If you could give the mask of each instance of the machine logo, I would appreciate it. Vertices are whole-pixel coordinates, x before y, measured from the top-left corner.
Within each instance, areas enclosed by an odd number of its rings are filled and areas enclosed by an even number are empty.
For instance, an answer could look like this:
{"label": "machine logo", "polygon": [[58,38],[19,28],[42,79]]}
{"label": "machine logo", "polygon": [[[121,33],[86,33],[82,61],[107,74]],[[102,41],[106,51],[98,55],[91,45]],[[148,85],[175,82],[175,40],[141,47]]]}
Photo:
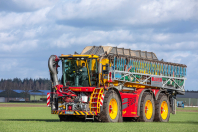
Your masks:
{"label": "machine logo", "polygon": [[126,115],[126,111],[122,111],[124,116],[125,113]]}
{"label": "machine logo", "polygon": [[152,77],[151,80],[151,86],[163,87],[162,86],[162,78],[160,77]]}
{"label": "machine logo", "polygon": [[162,82],[162,78],[154,77],[152,77],[152,81],[161,82]]}

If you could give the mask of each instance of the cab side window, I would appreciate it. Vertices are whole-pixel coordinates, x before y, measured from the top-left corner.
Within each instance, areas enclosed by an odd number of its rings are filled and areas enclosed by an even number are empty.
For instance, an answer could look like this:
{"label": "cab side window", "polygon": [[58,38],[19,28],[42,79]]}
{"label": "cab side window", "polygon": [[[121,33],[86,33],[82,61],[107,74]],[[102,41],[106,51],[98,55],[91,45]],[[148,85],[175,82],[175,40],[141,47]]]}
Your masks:
{"label": "cab side window", "polygon": [[97,86],[98,80],[98,63],[97,59],[89,59],[88,62],[89,72],[90,76],[91,86]]}

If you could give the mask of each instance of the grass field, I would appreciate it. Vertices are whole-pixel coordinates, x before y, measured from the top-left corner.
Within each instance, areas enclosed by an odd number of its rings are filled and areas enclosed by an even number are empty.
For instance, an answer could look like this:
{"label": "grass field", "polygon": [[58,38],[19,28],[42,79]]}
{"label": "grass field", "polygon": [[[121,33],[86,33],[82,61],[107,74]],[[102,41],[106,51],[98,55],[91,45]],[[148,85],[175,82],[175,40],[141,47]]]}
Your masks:
{"label": "grass field", "polygon": [[198,110],[198,107],[186,107],[184,108],[177,108],[177,110]]}
{"label": "grass field", "polygon": [[10,102],[8,103],[0,103],[1,104],[14,104],[19,105],[17,104],[30,105],[45,105],[46,107],[46,103],[24,103],[26,102],[22,103],[20,103],[16,102],[18,103]]}
{"label": "grass field", "polygon": [[[112,123],[90,122],[59,122],[58,116],[56,115],[51,115],[50,112],[50,108],[46,107],[0,107],[0,130],[1,132],[12,131],[18,132],[19,131],[47,131],[45,132],[52,131],[106,131],[110,132],[121,131],[152,131],[150,132],[157,131],[155,132],[162,131],[178,131],[182,132],[187,131],[189,132],[198,131],[198,112],[177,112],[176,116],[171,114],[170,121],[167,123],[154,122],[150,123],[138,122],[134,122]],[[191,108],[191,110],[198,110],[195,108]],[[184,110],[187,108],[183,109]]]}

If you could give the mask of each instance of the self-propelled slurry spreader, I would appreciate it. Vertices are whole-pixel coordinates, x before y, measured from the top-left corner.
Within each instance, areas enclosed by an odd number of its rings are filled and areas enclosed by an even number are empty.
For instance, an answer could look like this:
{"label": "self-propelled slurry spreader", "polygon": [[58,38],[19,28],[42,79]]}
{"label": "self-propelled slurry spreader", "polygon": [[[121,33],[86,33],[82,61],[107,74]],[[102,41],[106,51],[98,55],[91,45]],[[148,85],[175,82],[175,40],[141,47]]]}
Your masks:
{"label": "self-propelled slurry spreader", "polygon": [[[51,114],[58,114],[60,121],[66,121],[82,119],[85,120],[96,120],[104,122],[121,122],[126,119],[147,122],[157,121],[164,122],[169,121],[170,113],[175,114],[176,112],[176,95],[185,93],[184,87],[186,78],[185,79],[187,65],[160,61],[159,61],[156,55],[152,52],[141,51],[107,46],[86,46],[81,54],[76,53],[72,55],[62,55],[58,57],[55,54],[50,56],[48,63],[52,85],[50,94],[48,96],[48,105],[51,106]],[[62,63],[62,77],[59,83],[57,75],[58,63],[60,60]]]}

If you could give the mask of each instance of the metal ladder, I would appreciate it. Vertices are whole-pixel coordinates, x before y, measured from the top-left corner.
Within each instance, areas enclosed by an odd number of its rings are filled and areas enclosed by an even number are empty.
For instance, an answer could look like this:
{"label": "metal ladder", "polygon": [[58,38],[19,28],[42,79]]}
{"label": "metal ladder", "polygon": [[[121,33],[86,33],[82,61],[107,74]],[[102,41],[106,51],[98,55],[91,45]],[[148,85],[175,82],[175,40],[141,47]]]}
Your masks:
{"label": "metal ladder", "polygon": [[92,94],[91,93],[90,104],[89,108],[90,106],[90,111],[97,111],[97,113],[100,113],[100,102],[102,95],[104,91],[104,88],[95,88]]}

